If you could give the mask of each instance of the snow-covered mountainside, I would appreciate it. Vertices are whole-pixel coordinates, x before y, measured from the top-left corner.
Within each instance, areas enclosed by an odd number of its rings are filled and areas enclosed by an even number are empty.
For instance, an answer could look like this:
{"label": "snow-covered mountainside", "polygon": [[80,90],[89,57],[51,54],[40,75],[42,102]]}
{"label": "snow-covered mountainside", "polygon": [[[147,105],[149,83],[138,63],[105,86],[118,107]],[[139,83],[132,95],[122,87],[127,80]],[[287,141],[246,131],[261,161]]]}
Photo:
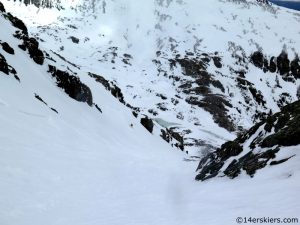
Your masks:
{"label": "snow-covered mountainside", "polygon": [[298,12],[254,1],[222,1],[218,0],[204,1],[191,0],[187,1],[166,1],[162,0],[136,1],[121,0],[111,1],[93,1],[62,1],[57,9],[37,8],[31,4],[27,7],[20,2],[4,1],[6,7],[29,24],[29,32],[41,41],[43,47],[60,55],[77,66],[81,71],[99,74],[119,87],[123,93],[125,102],[131,105],[139,117],[147,117],[156,121],[155,134],[166,136],[159,128],[166,126],[176,133],[177,138],[191,157],[197,157],[208,150],[217,148],[226,141],[234,139],[239,132],[249,128],[255,123],[266,117],[271,112],[278,112],[281,107],[296,100],[296,91],[300,75],[300,65],[298,55],[300,47],[300,39],[299,26],[300,16]]}
{"label": "snow-covered mountainside", "polygon": [[[33,5],[12,1],[1,0],[0,5],[0,225],[100,225],[158,225],[235,224],[238,217],[298,218],[300,209],[299,198],[300,178],[298,130],[299,118],[299,102],[288,104],[297,99],[296,92],[299,81],[299,61],[297,54],[300,33],[297,29],[300,18],[297,12],[250,1],[212,1],[155,0],[144,1],[122,0],[100,1],[44,1],[49,8],[37,8]],[[219,177],[205,182],[197,182],[193,179],[204,180],[211,175]],[[252,179],[245,173],[252,174],[253,165],[258,166]],[[223,162],[221,167],[215,168],[213,162]],[[247,132],[243,131],[253,126],[258,120],[258,124]],[[241,160],[245,154],[248,160]]]}

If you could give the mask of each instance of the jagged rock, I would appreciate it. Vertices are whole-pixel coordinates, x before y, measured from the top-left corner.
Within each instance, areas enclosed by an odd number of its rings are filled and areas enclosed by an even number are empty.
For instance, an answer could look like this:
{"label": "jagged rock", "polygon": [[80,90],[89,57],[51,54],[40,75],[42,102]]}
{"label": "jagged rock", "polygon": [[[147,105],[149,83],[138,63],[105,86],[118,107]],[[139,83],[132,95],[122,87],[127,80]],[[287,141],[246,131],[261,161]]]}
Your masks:
{"label": "jagged rock", "polygon": [[291,61],[291,65],[290,66],[292,75],[297,79],[300,79],[300,61],[298,57],[295,58],[295,59]]}
{"label": "jagged rock", "polygon": [[251,58],[251,62],[257,67],[261,69],[265,72],[269,71],[269,72],[273,73],[278,72],[282,77],[285,81],[291,82],[295,82],[294,78],[295,79],[299,79],[300,77],[300,70],[299,59],[297,55],[290,63],[289,57],[288,59],[288,54],[283,50],[279,56],[277,57],[272,56],[269,62],[268,61],[265,57],[262,52],[258,51],[253,53],[250,58]]}
{"label": "jagged rock", "polygon": [[1,53],[0,56],[0,71],[1,71],[6,74],[9,75],[9,70],[8,65],[5,58]]}
{"label": "jagged rock", "polygon": [[239,154],[243,151],[243,149],[237,142],[233,141],[229,141],[222,145],[221,148],[217,151],[218,155],[221,159],[222,160],[226,160],[231,157],[233,156],[237,156]]}
{"label": "jagged rock", "polygon": [[214,58],[213,56],[213,61],[215,66],[218,68],[222,68],[221,58],[216,56]]}
{"label": "jagged rock", "polygon": [[49,65],[49,69],[48,72],[56,79],[57,85],[57,86],[61,88],[72,98],[80,102],[85,102],[90,106],[92,106],[93,102],[92,94],[90,88],[81,82],[79,78],[73,75],[70,75],[68,72],[59,70],[55,66]]}
{"label": "jagged rock", "polygon": [[254,52],[251,56],[251,60],[253,64],[257,67],[262,69],[264,65],[264,56],[262,52],[258,51]]}
{"label": "jagged rock", "polygon": [[99,112],[102,113],[102,111],[100,107],[96,104],[94,104],[94,105]]}
{"label": "jagged rock", "polygon": [[10,46],[7,42],[5,42],[0,45],[2,45],[2,49],[8,53],[13,55],[14,53],[14,49],[11,47]]}
{"label": "jagged rock", "polygon": [[287,146],[297,145],[300,144],[300,101],[296,102],[288,105],[282,108],[282,112],[276,114],[270,118],[268,119],[272,121],[269,126],[274,127],[274,128],[276,132],[275,133],[268,136],[261,142],[261,146],[264,147],[271,147],[276,145]]}
{"label": "jagged rock", "polygon": [[28,35],[28,31],[26,26],[23,22],[22,20],[18,19],[18,18],[13,16],[12,14],[8,13],[4,16],[9,20],[10,20],[14,27],[15,27],[23,31],[23,33]]}
{"label": "jagged rock", "polygon": [[275,60],[275,57],[271,57],[269,66],[269,70],[271,73],[275,73],[277,69],[277,66],[274,60]]}
{"label": "jagged rock", "polygon": [[170,134],[163,129],[161,129],[161,135],[160,135],[166,142],[170,143],[171,139],[172,139]]}
{"label": "jagged rock", "polygon": [[231,108],[232,106],[225,98],[220,95],[207,94],[203,99],[195,101],[191,101],[191,98],[187,100],[187,102],[193,105],[197,105],[201,107],[213,115],[214,120],[219,126],[224,128],[228,130],[229,131],[234,131],[235,127],[228,116],[227,115],[227,107]]}
{"label": "jagged rock", "polygon": [[34,38],[24,38],[24,45],[28,50],[30,56],[37,64],[42,65],[43,65],[45,57],[44,56],[43,52],[39,49],[39,45],[38,41]]}
{"label": "jagged rock", "polygon": [[101,83],[106,89],[110,91],[112,95],[116,98],[122,103],[125,105],[126,103],[124,99],[123,93],[122,92],[120,88],[111,82],[110,82],[103,77],[99,75],[91,73],[88,73],[90,77],[94,78],[97,82]]}
{"label": "jagged rock", "polygon": [[39,95],[35,94],[35,98],[42,102],[44,104],[48,106],[48,105]]}
{"label": "jagged rock", "polygon": [[140,122],[141,122],[141,123],[151,134],[153,131],[154,124],[152,120],[153,119],[150,119],[147,117],[143,118],[142,118]]}
{"label": "jagged rock", "polygon": [[253,86],[250,86],[249,88],[250,92],[257,103],[264,106],[266,103],[266,101],[265,101],[263,96],[261,92],[256,90]]}
{"label": "jagged rock", "polygon": [[[219,174],[223,174],[231,178],[237,177],[241,172],[243,170],[252,177],[256,171],[265,167],[271,159],[276,158],[276,154],[280,151],[281,146],[285,146],[300,145],[300,100],[299,100],[282,108],[281,112],[269,116],[265,122],[261,122],[252,127],[249,131],[245,133],[233,141],[230,141],[224,144],[218,149],[201,160],[198,167],[199,174],[194,178],[197,180],[205,180],[216,176]],[[276,165],[287,161],[288,159],[277,161],[272,160],[271,165]],[[226,169],[222,167],[232,157],[236,158],[230,162]],[[248,153],[241,157],[238,156],[244,151],[244,148],[247,148]],[[249,146],[245,145],[245,144],[250,138],[253,139]],[[257,132],[259,128],[264,128],[264,130]],[[253,151],[258,147],[259,147],[259,151]],[[223,168],[223,172],[221,172],[221,168]]]}
{"label": "jagged rock", "polygon": [[6,12],[5,8],[1,2],[0,3],[0,12]]}
{"label": "jagged rock", "polygon": [[278,161],[272,161],[270,164],[270,166],[281,164],[287,161],[291,158],[295,156],[292,156]]}
{"label": "jagged rock", "polygon": [[69,39],[71,39],[72,42],[76,44],[80,43],[79,42],[79,39],[73,36],[70,36]]}
{"label": "jagged rock", "polygon": [[21,44],[17,46],[24,51],[26,51],[26,46],[24,44]]}
{"label": "jagged rock", "polygon": [[280,74],[281,75],[288,74],[290,70],[290,60],[288,59],[288,55],[287,53],[283,51],[277,58],[277,65],[278,71]]}

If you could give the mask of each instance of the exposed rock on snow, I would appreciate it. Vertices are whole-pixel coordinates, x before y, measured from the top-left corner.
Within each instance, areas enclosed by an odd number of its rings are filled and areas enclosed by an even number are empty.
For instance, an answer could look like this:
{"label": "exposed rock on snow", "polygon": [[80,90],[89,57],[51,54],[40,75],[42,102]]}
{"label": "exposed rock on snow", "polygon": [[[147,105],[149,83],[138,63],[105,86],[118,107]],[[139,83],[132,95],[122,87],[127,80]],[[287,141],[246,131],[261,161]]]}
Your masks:
{"label": "exposed rock on snow", "polygon": [[1,42],[2,48],[2,49],[8,53],[13,55],[14,53],[14,49],[10,47],[8,43],[6,42],[2,43]]}
{"label": "exposed rock on snow", "polygon": [[286,161],[291,157],[279,161],[275,160],[277,153],[286,146],[295,146],[300,145],[300,101],[297,101],[282,108],[281,112],[280,112],[268,117],[265,122],[261,122],[252,127],[249,131],[239,137],[235,140],[223,144],[221,148],[217,149],[216,152],[209,154],[201,160],[198,167],[199,173],[196,177],[196,180],[205,180],[219,175],[220,176],[225,175],[231,178],[235,178],[244,170],[248,175],[253,176],[258,169],[262,169],[268,165],[276,165]]}
{"label": "exposed rock on snow", "polygon": [[56,79],[57,86],[61,88],[72,98],[76,100],[81,102],[85,102],[90,106],[92,106],[93,102],[92,92],[91,91],[89,87],[81,82],[79,78],[73,75],[71,75],[66,71],[62,71],[58,69],[54,66],[49,64],[49,68],[48,72]]}
{"label": "exposed rock on snow", "polygon": [[153,129],[154,125],[152,120],[147,117],[143,118],[141,118],[141,123],[151,134],[153,131]]}

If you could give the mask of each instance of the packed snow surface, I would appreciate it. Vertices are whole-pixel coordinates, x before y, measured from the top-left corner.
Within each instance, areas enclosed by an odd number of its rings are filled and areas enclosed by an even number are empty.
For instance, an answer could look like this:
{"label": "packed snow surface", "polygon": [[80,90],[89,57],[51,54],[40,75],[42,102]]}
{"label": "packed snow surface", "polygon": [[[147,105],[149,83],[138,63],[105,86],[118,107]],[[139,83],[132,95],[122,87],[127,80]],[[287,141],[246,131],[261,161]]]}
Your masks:
{"label": "packed snow surface", "polygon": [[[233,180],[222,178],[201,182],[194,181],[195,171],[198,163],[185,160],[185,154],[171,147],[160,138],[147,132],[129,110],[122,105],[101,86],[85,74],[85,67],[93,68],[94,61],[90,61],[90,65],[83,66],[83,58],[87,54],[85,48],[67,46],[71,59],[80,64],[84,69],[76,71],[80,77],[92,90],[94,102],[101,107],[103,114],[95,108],[71,99],[58,87],[47,71],[47,65],[39,66],[32,61],[27,53],[18,48],[20,41],[12,36],[15,30],[6,19],[0,16],[0,40],[7,42],[15,49],[15,55],[9,55],[0,48],[0,53],[5,56],[8,63],[16,69],[20,82],[12,77],[0,72],[0,210],[0,225],[7,225],[134,225],[187,225],[206,224],[211,225],[236,224],[236,217],[299,217],[300,207],[300,184],[299,147],[291,147],[280,150],[281,158],[297,155],[286,163],[260,171],[251,179],[245,175]],[[110,29],[116,21],[102,21],[108,25],[101,31],[108,36],[116,32]],[[67,68],[66,63],[51,53],[58,67]],[[35,98],[36,93],[51,107],[57,110],[58,114]],[[161,119],[160,122],[166,126],[179,121]],[[143,10],[147,9],[143,2],[134,1]],[[209,10],[213,6],[198,2]],[[92,49],[95,42],[106,40],[95,40],[89,44]],[[104,67],[102,72],[109,75],[108,68]],[[129,80],[127,71],[122,79]],[[225,138],[232,138],[231,134],[225,134]],[[138,35],[130,38],[142,39]],[[47,46],[55,50],[58,46]],[[213,129],[217,129],[216,125],[211,125]],[[144,51],[145,55],[151,46]],[[114,77],[120,76],[119,71]],[[211,20],[206,18],[207,23]]]}

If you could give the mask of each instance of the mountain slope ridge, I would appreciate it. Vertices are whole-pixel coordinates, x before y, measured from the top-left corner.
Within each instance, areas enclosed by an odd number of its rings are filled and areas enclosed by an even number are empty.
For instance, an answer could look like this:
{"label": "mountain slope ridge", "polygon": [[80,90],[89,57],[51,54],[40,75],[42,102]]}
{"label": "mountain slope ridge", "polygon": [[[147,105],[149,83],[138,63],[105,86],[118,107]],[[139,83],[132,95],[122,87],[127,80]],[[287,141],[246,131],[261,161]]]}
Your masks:
{"label": "mountain slope ridge", "polygon": [[[185,147],[191,156],[199,156],[206,146],[218,147],[226,140],[233,140],[239,131],[250,128],[254,123],[266,117],[270,110],[277,112],[283,106],[296,100],[296,90],[299,85],[299,76],[289,69],[281,69],[280,65],[287,60],[278,61],[282,52],[287,52],[288,64],[295,61],[296,71],[300,70],[299,60],[296,56],[299,48],[299,32],[295,29],[300,19],[299,13],[274,6],[260,4],[255,1],[218,1],[206,2],[192,1],[188,4],[184,1],[149,1],[141,3],[120,1],[95,1],[93,5],[81,1],[71,10],[40,9],[36,14],[36,8],[19,5],[18,10],[14,7],[16,3],[5,1],[6,6],[27,21],[32,34],[44,41],[41,45],[56,52],[77,65],[84,71],[98,74],[115,83],[122,91],[125,101],[150,118],[161,119],[180,125],[175,128],[184,138]],[[39,26],[39,16],[50,13],[56,16],[45,25]],[[252,57],[258,52],[263,53],[263,58]],[[72,42],[74,36],[79,43]],[[205,122],[199,118],[206,118]],[[211,104],[218,101],[217,105]],[[282,27],[286,28],[284,33]]]}
{"label": "mountain slope ridge", "polygon": [[[15,69],[20,81],[13,76],[0,71],[0,122],[1,126],[0,137],[1,142],[0,149],[0,192],[0,208],[1,222],[5,225],[53,224],[94,225],[105,224],[109,225],[162,224],[199,224],[199,220],[205,224],[232,224],[240,215],[251,215],[256,217],[284,215],[286,217],[297,218],[300,206],[296,200],[299,195],[299,159],[296,147],[288,150],[296,155],[286,163],[267,170],[258,171],[253,179],[241,176],[233,181],[223,178],[201,183],[193,181],[193,172],[197,164],[184,162],[182,153],[174,149],[144,129],[132,115],[132,111],[125,107],[86,72],[73,64],[72,57],[63,58],[43,47],[47,44],[40,42],[39,49],[45,54],[44,65],[35,63],[28,50],[24,51],[19,47],[24,41],[14,37],[17,30],[0,14],[0,27],[7,32],[0,32],[0,40],[15,50],[13,55],[0,48],[0,52],[9,66]],[[57,86],[56,80],[48,72],[48,63],[62,71],[79,78],[81,82],[89,87],[93,96],[93,102],[101,108],[102,114],[95,106],[91,107],[84,102],[78,102]],[[156,120],[166,128],[175,124],[169,120]],[[209,130],[201,130],[213,137]],[[218,212],[218,218],[211,212]],[[53,111],[50,107],[55,108],[57,112]],[[32,39],[30,44],[35,46]]]}

